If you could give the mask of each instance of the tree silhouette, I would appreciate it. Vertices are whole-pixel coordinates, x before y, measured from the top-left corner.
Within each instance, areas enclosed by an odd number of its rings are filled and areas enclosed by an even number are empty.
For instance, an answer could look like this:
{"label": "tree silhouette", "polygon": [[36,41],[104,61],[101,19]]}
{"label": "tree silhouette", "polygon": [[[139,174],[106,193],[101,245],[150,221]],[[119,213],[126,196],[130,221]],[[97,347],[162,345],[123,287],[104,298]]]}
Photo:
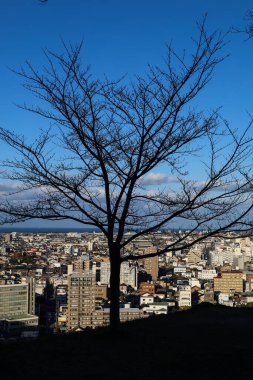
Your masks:
{"label": "tree silhouette", "polygon": [[[2,128],[0,132],[0,138],[16,151],[14,158],[5,161],[5,177],[16,183],[17,189],[1,201],[2,223],[9,223],[36,218],[54,220],[71,220],[79,222],[83,225],[97,227],[107,237],[111,268],[110,286],[111,291],[110,323],[115,330],[119,324],[119,296],[120,266],[122,262],[160,255],[171,250],[175,251],[188,248],[209,236],[226,231],[251,229],[251,223],[247,219],[247,215],[252,208],[250,169],[247,162],[251,152],[250,140],[247,136],[250,125],[239,135],[214,111],[207,114],[194,108],[195,100],[211,79],[216,67],[223,59],[221,52],[223,41],[218,33],[207,35],[203,22],[199,27],[198,38],[195,42],[195,49],[190,56],[180,56],[168,46],[166,61],[161,67],[151,65],[144,76],[138,76],[131,82],[124,78],[118,81],[93,79],[89,68],[81,64],[81,46],[65,46],[64,55],[46,50],[47,66],[40,73],[30,63],[18,73],[25,81],[24,86],[40,100],[37,106],[22,105],[24,109],[41,116],[51,122],[51,128],[41,133],[40,137],[31,143],[23,136]],[[157,245],[157,251],[151,254],[140,255],[129,247],[138,237],[149,234],[150,238],[155,231],[172,227],[187,221],[187,231],[175,232],[171,242],[162,246]],[[193,180],[203,163],[205,180]],[[187,163],[191,163],[198,157],[199,168],[187,171]],[[23,198],[32,192],[29,201]],[[156,186],[147,187],[156,181]],[[128,235],[124,233],[129,230],[133,233]]]}

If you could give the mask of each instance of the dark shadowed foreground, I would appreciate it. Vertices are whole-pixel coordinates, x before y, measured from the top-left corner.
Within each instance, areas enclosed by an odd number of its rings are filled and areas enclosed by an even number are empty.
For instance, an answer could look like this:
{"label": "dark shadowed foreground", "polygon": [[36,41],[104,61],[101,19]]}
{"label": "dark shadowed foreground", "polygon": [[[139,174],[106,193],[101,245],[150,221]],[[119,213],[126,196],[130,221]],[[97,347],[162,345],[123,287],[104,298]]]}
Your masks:
{"label": "dark shadowed foreground", "polygon": [[109,330],[105,329],[42,339],[36,342],[31,342],[4,344],[0,346],[1,368],[1,374],[5,373],[4,379],[61,379],[65,378],[76,379],[178,379],[253,379],[252,365],[253,357],[253,309],[235,309],[202,305],[192,310],[125,324],[118,336],[112,336]]}

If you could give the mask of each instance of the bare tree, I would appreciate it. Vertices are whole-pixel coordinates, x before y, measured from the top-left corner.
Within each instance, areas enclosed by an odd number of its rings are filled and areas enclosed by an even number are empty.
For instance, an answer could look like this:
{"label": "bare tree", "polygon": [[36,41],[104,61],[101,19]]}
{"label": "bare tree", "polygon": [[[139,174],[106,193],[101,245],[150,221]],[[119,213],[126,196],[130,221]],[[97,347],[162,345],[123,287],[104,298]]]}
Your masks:
{"label": "bare tree", "polygon": [[[121,262],[128,260],[138,260],[140,256],[127,248],[137,237],[152,233],[162,228],[169,228],[176,222],[187,222],[187,230],[175,235],[172,243],[157,249],[156,253],[140,257],[144,258],[187,248],[209,236],[226,231],[251,229],[251,223],[245,218],[252,208],[250,167],[246,166],[251,153],[250,140],[247,136],[248,128],[240,134],[230,128],[227,122],[221,119],[217,111],[207,113],[198,112],[193,108],[196,97],[211,79],[215,68],[224,59],[220,54],[224,43],[218,33],[207,35],[204,24],[200,24],[194,51],[191,56],[180,56],[169,46],[166,61],[162,67],[150,66],[146,75],[128,83],[126,77],[119,81],[92,79],[89,68],[81,66],[80,57],[81,47],[65,46],[65,53],[61,55],[46,50],[48,65],[40,73],[29,63],[19,73],[25,81],[24,86],[39,99],[39,106],[21,106],[25,109],[46,118],[52,124],[50,129],[43,132],[37,140],[30,143],[22,136],[5,129],[1,129],[0,138],[16,151],[14,158],[4,161],[5,177],[16,183],[18,196],[11,192],[1,203],[2,222],[7,223],[36,218],[54,220],[74,220],[84,225],[97,227],[107,237],[111,268],[110,284],[111,294],[110,321],[113,328],[119,326],[119,291]],[[187,164],[198,157],[199,167],[204,166],[205,180],[192,179],[198,175],[194,170],[187,172]],[[160,169],[169,184],[148,188],[148,182]],[[22,195],[34,193],[28,203]],[[125,235],[126,230],[132,230],[132,235]],[[205,159],[201,161],[203,150]]]}

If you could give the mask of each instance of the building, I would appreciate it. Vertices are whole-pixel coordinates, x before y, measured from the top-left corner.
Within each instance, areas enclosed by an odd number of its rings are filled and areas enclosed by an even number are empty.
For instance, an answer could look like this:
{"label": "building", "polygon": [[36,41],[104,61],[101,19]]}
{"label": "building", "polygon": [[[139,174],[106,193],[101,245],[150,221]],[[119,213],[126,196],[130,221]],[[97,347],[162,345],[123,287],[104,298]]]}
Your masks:
{"label": "building", "polygon": [[137,288],[137,281],[138,283],[137,276],[137,269],[135,265],[129,265],[131,264],[127,262],[123,262],[121,265],[120,278],[120,282],[121,284],[125,284],[131,286],[132,288],[136,290]]}
{"label": "building", "polygon": [[5,243],[10,243],[12,240],[12,234],[11,233],[8,233],[4,234],[4,239]]}
{"label": "building", "polygon": [[67,322],[67,326],[68,330],[78,329],[82,329],[88,327],[92,327],[92,314],[95,310],[96,306],[96,291],[95,289],[96,285],[95,278],[91,270],[84,272],[73,272],[68,278],[68,303]]}
{"label": "building", "polygon": [[105,300],[109,297],[107,297],[108,295],[108,287],[105,285],[96,285],[94,289],[95,297],[96,299],[100,299]]}
{"label": "building", "polygon": [[10,316],[1,321],[0,322],[1,328],[3,332],[9,335],[20,335],[21,332],[26,331],[32,331],[37,330],[38,324],[38,316],[27,314],[21,314],[23,315],[14,316]]}
{"label": "building", "polygon": [[0,319],[4,319],[7,317],[11,317],[20,315],[33,314],[35,313],[35,280],[29,277],[22,279],[22,284],[0,284]]}
{"label": "building", "polygon": [[214,269],[204,269],[202,270],[197,272],[197,276],[199,280],[213,280],[217,275],[216,270]]}
{"label": "building", "polygon": [[237,292],[243,292],[243,273],[240,271],[229,271],[225,272],[222,272],[219,276],[214,278],[214,291],[228,294],[232,290],[233,290]]}
{"label": "building", "polygon": [[[92,317],[92,327],[94,328],[104,326],[108,326],[110,322],[110,309],[108,308],[104,308],[106,309],[97,310],[93,312]],[[138,308],[121,308],[120,311],[120,320],[122,323],[146,317],[146,316],[142,310]]]}
{"label": "building", "polygon": [[180,275],[185,275],[187,270],[186,266],[182,266],[182,265],[180,266],[175,266],[173,269],[173,273],[178,275],[182,274]]}
{"label": "building", "polygon": [[89,271],[91,268],[91,263],[90,258],[88,254],[82,254],[81,256],[76,259],[72,262],[73,266],[73,270],[74,272],[81,271]]}
{"label": "building", "polygon": [[[92,327],[94,328],[104,326],[108,326],[110,322],[110,310],[109,308],[105,308],[103,309],[97,310],[92,313]],[[120,308],[120,322],[122,323],[146,317],[142,309],[136,308],[132,308],[129,307],[125,308]]]}
{"label": "building", "polygon": [[225,306],[233,307],[233,302],[230,298],[228,293],[219,293],[218,298],[218,303]]}
{"label": "building", "polygon": [[223,264],[226,263],[227,263],[231,265],[233,264],[233,262],[235,254],[235,250],[231,250],[233,249],[229,246],[227,246],[218,249],[214,251],[210,251],[209,254],[209,263],[210,263],[212,267],[225,265]]}
{"label": "building", "polygon": [[208,282],[204,284],[204,302],[208,302],[213,304],[215,303],[214,296],[214,291],[211,283]]}
{"label": "building", "polygon": [[56,323],[57,323],[56,327],[57,331],[64,332],[66,332],[67,328],[67,315],[68,309],[67,305],[62,305],[64,304],[60,305],[57,311],[57,316]]}
{"label": "building", "polygon": [[34,277],[28,277],[22,280],[28,284],[28,313],[34,315],[35,313],[35,286],[36,282]]}
{"label": "building", "polygon": [[[159,262],[158,260],[158,256],[153,256],[155,257],[150,257],[143,259],[143,267],[146,272],[151,275],[153,281],[156,281],[158,277],[158,266]],[[152,254],[157,252],[157,250],[156,248],[152,246],[153,247],[148,247],[144,249],[143,254]]]}
{"label": "building", "polygon": [[188,263],[192,263],[195,264],[201,261],[202,253],[200,250],[190,250],[187,254],[186,256],[187,260]]}
{"label": "building", "polygon": [[148,293],[152,295],[155,293],[155,287],[154,283],[145,282],[141,282],[139,285],[139,293],[142,295],[146,293]]}
{"label": "building", "polygon": [[110,286],[109,285],[110,283],[110,262],[108,261],[104,261],[100,263],[100,280],[101,284]]}
{"label": "building", "polygon": [[167,314],[168,312],[168,303],[166,302],[155,302],[148,304],[143,307],[143,312],[149,315],[156,315]]}
{"label": "building", "polygon": [[[120,284],[125,284],[130,286],[135,289],[137,289],[137,269],[135,265],[131,265],[127,262],[123,262],[121,265],[120,274]],[[100,267],[100,280],[101,284],[104,284],[110,286],[110,263],[109,261],[107,262],[101,262]]]}
{"label": "building", "polygon": [[244,289],[248,292],[251,292],[253,289],[253,273],[246,273],[246,289]]}
{"label": "building", "polygon": [[191,287],[188,285],[183,285],[179,287],[178,296],[178,306],[181,307],[191,307]]}
{"label": "building", "polygon": [[[67,321],[67,331],[82,329],[89,327],[94,328],[101,326],[107,326],[109,323],[109,309],[104,309],[100,306],[98,304],[97,298],[102,298],[106,296],[106,286],[97,286],[95,280],[94,274],[90,271],[84,272],[73,272],[68,279],[69,283],[68,296]],[[143,317],[143,311],[138,308],[122,308],[120,311],[120,320],[123,322]]]}
{"label": "building", "polygon": [[12,335],[19,335],[22,331],[27,330],[36,329],[38,325],[38,317],[34,315],[35,313],[35,282],[34,278],[29,277],[27,278],[23,278],[21,284],[0,284],[0,328],[5,334]]}
{"label": "building", "polygon": [[143,294],[140,298],[140,305],[147,305],[153,303],[154,303],[154,296],[149,294],[150,293],[147,293]]}

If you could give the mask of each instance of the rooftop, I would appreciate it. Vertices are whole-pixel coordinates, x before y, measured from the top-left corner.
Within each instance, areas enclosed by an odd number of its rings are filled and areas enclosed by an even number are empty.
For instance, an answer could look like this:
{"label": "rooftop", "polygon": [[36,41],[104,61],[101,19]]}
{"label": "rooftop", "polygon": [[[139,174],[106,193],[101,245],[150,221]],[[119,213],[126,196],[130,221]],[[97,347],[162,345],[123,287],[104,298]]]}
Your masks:
{"label": "rooftop", "polygon": [[18,315],[6,316],[5,318],[1,318],[8,321],[19,320],[29,319],[38,318],[36,315],[25,314],[22,314]]}

